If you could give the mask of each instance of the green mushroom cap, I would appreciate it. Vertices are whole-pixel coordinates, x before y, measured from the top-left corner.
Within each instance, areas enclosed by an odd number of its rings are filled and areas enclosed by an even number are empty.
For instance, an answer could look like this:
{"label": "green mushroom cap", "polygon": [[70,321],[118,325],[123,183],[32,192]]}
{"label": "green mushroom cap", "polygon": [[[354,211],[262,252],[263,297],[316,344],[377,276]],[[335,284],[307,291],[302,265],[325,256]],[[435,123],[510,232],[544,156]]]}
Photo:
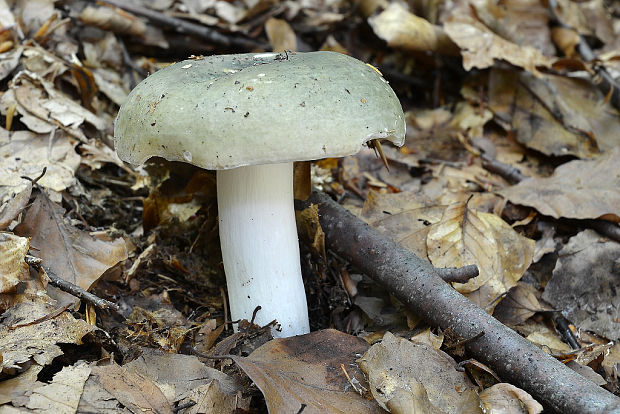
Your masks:
{"label": "green mushroom cap", "polygon": [[292,53],[288,52],[213,56],[187,60],[169,66],[148,77],[131,92],[119,111],[114,130],[116,151],[122,159],[137,166],[155,155],[173,161],[188,162],[206,169],[226,169],[249,165],[276,163],[344,156],[358,152],[362,144],[372,139],[386,139],[401,147],[404,141],[405,123],[400,102],[386,80],[372,67],[346,55],[330,52]]}

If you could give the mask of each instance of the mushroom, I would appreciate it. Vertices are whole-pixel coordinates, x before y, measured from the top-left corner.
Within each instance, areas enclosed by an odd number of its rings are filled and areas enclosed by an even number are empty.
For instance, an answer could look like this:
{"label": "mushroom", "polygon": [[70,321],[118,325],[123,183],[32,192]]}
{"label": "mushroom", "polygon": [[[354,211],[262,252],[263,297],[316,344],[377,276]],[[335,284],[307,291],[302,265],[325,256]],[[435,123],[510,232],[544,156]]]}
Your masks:
{"label": "mushroom", "polygon": [[255,317],[255,323],[266,324],[276,319],[280,326],[273,333],[277,338],[309,333],[307,305],[301,271],[293,202],[293,161],[345,156],[356,153],[369,140],[386,139],[399,146],[404,143],[405,121],[400,102],[388,84],[375,68],[346,55],[330,52],[293,53],[288,52],[213,56],[182,61],[160,70],[143,81],[131,92],[119,111],[114,128],[116,150],[121,159],[137,166],[153,156],[190,163],[205,169],[217,170],[217,190],[221,247],[232,319],[251,319],[255,308],[262,307]]}

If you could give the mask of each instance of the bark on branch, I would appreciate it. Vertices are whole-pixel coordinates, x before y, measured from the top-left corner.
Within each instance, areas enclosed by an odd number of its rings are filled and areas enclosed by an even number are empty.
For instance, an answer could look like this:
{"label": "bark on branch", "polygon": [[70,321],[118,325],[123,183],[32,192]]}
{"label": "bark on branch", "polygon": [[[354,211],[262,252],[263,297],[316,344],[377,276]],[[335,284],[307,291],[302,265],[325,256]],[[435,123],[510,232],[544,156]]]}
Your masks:
{"label": "bark on branch", "polygon": [[464,338],[474,338],[465,345],[469,354],[490,367],[502,378],[526,390],[536,398],[558,412],[568,414],[607,413],[620,413],[620,399],[562,364],[510,329],[485,312],[452,288],[441,279],[432,265],[398,244],[390,240],[354,216],[323,193],[314,191],[306,203],[318,204],[320,222],[329,247],[395,295],[398,299],[432,325],[451,330]]}

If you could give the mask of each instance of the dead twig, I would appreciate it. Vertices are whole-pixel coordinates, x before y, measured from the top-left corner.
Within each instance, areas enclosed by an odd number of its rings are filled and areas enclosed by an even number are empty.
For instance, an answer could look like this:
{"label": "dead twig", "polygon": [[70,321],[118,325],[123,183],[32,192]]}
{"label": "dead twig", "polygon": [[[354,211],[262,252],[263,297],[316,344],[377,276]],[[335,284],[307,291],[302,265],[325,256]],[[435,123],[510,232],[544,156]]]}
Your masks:
{"label": "dead twig", "polygon": [[269,49],[268,45],[249,39],[236,36],[227,36],[211,28],[184,20],[166,15],[157,11],[133,5],[125,1],[113,0],[100,0],[101,2],[121,9],[133,14],[145,17],[153,23],[167,27],[174,30],[179,33],[190,35],[206,41],[226,48],[235,47],[250,50],[258,48],[263,49]]}
{"label": "dead twig", "polygon": [[462,338],[472,338],[484,330],[485,334],[466,343],[465,348],[470,355],[490,367],[502,378],[522,388],[555,410],[567,414],[580,414],[610,412],[620,412],[620,399],[564,365],[488,314],[444,282],[431,264],[395,242],[389,239],[347,211],[322,192],[314,191],[306,203],[319,205],[319,219],[327,243],[331,249],[385,288],[410,309],[433,326],[451,330]]}
{"label": "dead twig", "polygon": [[114,303],[99,297],[72,283],[60,278],[47,266],[43,266],[40,259],[26,254],[25,262],[36,269],[43,269],[46,273],[49,279],[49,283],[63,291],[68,293],[100,309],[110,309],[118,313],[120,312],[119,306]]}
{"label": "dead twig", "polygon": [[435,268],[440,277],[445,281],[450,283],[454,282],[459,283],[465,283],[469,280],[479,275],[479,270],[477,266],[473,264],[471,265],[467,265],[460,268],[453,267],[449,268]]}

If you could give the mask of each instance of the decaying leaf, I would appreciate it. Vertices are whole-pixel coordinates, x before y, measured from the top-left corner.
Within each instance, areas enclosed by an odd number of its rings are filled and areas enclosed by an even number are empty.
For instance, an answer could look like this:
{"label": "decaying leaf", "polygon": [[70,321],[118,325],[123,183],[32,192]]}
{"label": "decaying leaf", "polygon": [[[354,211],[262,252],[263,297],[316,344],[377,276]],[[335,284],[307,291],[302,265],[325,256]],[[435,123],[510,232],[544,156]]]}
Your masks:
{"label": "decaying leaf", "polygon": [[0,186],[0,230],[4,230],[11,225],[13,221],[26,207],[29,201],[32,190],[32,182],[26,182],[25,186],[21,185],[13,186]]}
{"label": "decaying leaf", "polygon": [[29,248],[29,242],[28,238],[16,236],[10,233],[0,232],[0,293],[7,293],[15,289],[18,283],[28,277],[28,267],[24,260]]}
{"label": "decaying leaf", "polygon": [[78,407],[83,390],[84,384],[90,375],[91,369],[83,360],[72,366],[64,367],[61,371],[54,375],[52,382],[48,384],[40,383],[33,390],[25,406],[33,413],[48,413],[52,412],[60,414],[70,414],[75,413]]}
{"label": "decaying leaf", "polygon": [[556,218],[563,217],[567,218],[588,219],[602,218],[620,222],[620,170],[620,146],[593,160],[574,160],[562,165],[556,169],[551,177],[543,178],[529,178],[511,187],[503,189],[499,192],[515,204],[527,205],[536,209],[541,213]]}
{"label": "decaying leaf", "polygon": [[289,24],[284,19],[270,18],[265,22],[265,31],[273,48],[273,52],[293,51],[297,51],[297,42],[295,33]]}
{"label": "decaying leaf", "polygon": [[550,59],[542,55],[540,51],[530,46],[520,46],[497,35],[482,23],[470,16],[459,14],[446,21],[444,28],[449,37],[460,47],[463,58],[463,67],[468,71],[474,68],[484,69],[493,66],[495,59],[504,60],[514,65],[522,68],[540,77],[537,67],[548,67],[551,63]]}
{"label": "decaying leaf", "polygon": [[0,363],[1,372],[8,373],[14,373],[26,367],[33,361],[42,366],[49,364],[56,357],[63,354],[58,343],[80,344],[83,336],[96,328],[82,320],[77,320],[68,312],[62,312],[58,314],[59,308],[48,304],[29,302],[23,302],[11,307],[3,316],[3,322],[0,326],[0,353],[3,357]]}
{"label": "decaying leaf", "polygon": [[[127,253],[125,243],[122,239],[111,240],[104,237],[96,237],[71,225],[64,216],[64,209],[50,200],[48,196],[40,192],[26,214],[23,221],[16,229],[16,234],[31,237],[31,246],[37,249],[35,254],[43,260],[43,265],[51,269],[60,277],[85,289],[89,289],[94,282],[107,270],[121,261],[127,259]],[[65,303],[71,303],[75,298],[59,291],[58,298],[62,297]]]}
{"label": "decaying leaf", "polygon": [[491,414],[537,414],[543,411],[542,405],[532,398],[527,392],[508,383],[498,383],[484,390],[480,394],[480,399],[486,413]]}
{"label": "decaying leaf", "polygon": [[464,284],[454,283],[455,288],[483,308],[492,309],[497,303],[498,298],[517,283],[531,263],[534,249],[534,241],[521,236],[499,217],[493,214],[480,212],[470,209],[465,202],[453,204],[447,207],[440,222],[432,225],[427,237],[428,257],[435,267],[460,267],[475,263],[479,269],[479,275]]}
{"label": "decaying leaf", "polygon": [[510,289],[507,295],[498,305],[495,309],[493,315],[504,324],[511,325],[516,325],[523,322],[532,316],[537,312],[545,310],[536,297],[536,290],[532,285],[518,281],[517,285]]}
{"label": "decaying leaf", "polygon": [[458,53],[458,49],[440,26],[433,25],[426,20],[413,14],[406,9],[401,3],[394,2],[389,4],[385,10],[377,15],[368,19],[369,24],[377,35],[379,37],[387,42],[388,46],[405,50],[427,52],[432,51],[441,53],[454,54]]}
{"label": "decaying leaf", "polygon": [[353,362],[367,350],[368,344],[360,339],[332,329],[328,329],[300,336],[271,340],[256,350],[247,358],[235,356],[234,360],[255,383],[264,395],[271,414],[287,414],[301,411],[308,412],[362,413],[378,413],[382,411],[377,404],[362,397],[354,388],[364,390],[365,379]]}
{"label": "decaying leaf", "polygon": [[620,276],[614,268],[614,262],[620,255],[620,243],[603,238],[592,230],[585,230],[570,239],[569,243],[559,252],[559,257],[551,279],[548,283],[543,294],[543,299],[553,305],[555,309],[562,310],[566,317],[581,329],[591,330],[603,336],[613,340],[620,339]]}
{"label": "decaying leaf", "polygon": [[142,355],[135,360],[124,366],[128,371],[148,378],[158,386],[169,402],[178,402],[182,405],[192,402],[196,403],[189,412],[194,413],[232,413],[238,408],[247,408],[250,400],[242,398],[240,394],[241,390],[232,378],[220,371],[206,366],[194,356],[166,353],[145,348]]}
{"label": "decaying leaf", "polygon": [[357,363],[367,376],[373,395],[385,410],[391,405],[399,408],[398,413],[409,413],[413,412],[454,414],[459,413],[482,413],[474,387],[465,373],[455,370],[456,362],[446,354],[425,344],[413,342],[395,336],[388,332],[384,337],[382,342],[372,346]]}
{"label": "decaying leaf", "polygon": [[[139,373],[130,371],[124,367],[115,364],[104,366],[96,366],[92,368],[91,375],[87,381],[87,385],[94,385],[103,390],[108,394],[108,398],[112,398],[133,412],[143,412],[148,411],[165,414],[172,414],[173,412],[171,404],[166,398],[158,386],[149,378]],[[97,408],[91,399],[89,406]],[[94,390],[89,390],[92,396]]]}
{"label": "decaying leaf", "polygon": [[46,173],[38,182],[41,186],[60,192],[74,183],[74,172],[79,167],[80,157],[75,151],[75,142],[60,130],[53,135],[48,134],[42,135],[33,133],[29,131],[19,131],[12,133],[9,140],[9,132],[4,129],[0,128],[0,157],[0,186],[11,186],[13,192],[20,192],[29,186],[28,182],[20,176],[26,176],[34,179],[41,175],[43,169],[47,168]]}

